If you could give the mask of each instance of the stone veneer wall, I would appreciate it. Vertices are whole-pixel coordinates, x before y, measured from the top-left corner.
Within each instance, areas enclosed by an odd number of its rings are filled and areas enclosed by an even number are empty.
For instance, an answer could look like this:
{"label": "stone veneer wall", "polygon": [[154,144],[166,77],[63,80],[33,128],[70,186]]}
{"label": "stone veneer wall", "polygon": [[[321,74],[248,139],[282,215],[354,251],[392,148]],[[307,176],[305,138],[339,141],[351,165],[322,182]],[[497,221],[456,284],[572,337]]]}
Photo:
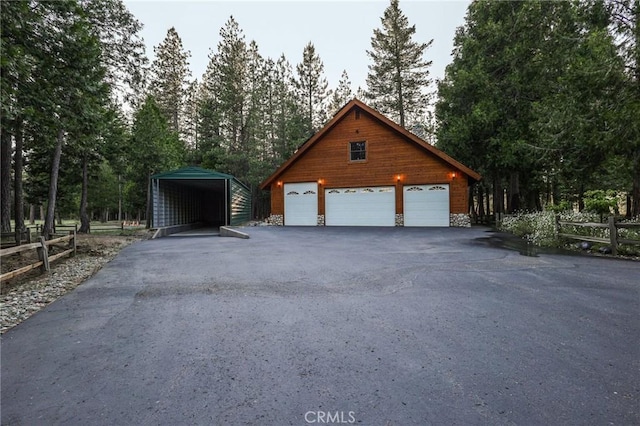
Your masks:
{"label": "stone veneer wall", "polygon": [[284,215],[275,215],[271,214],[269,218],[269,223],[276,226],[283,226],[284,224]]}
{"label": "stone veneer wall", "polygon": [[471,220],[469,215],[467,214],[450,214],[450,226],[453,227],[471,227]]}
{"label": "stone veneer wall", "polygon": [[[450,214],[450,227],[471,227],[471,220],[469,214]],[[284,225],[284,215],[271,215],[269,218],[269,222],[273,225],[280,226]],[[404,226],[404,214],[395,214],[395,226]],[[325,226],[325,215],[317,215],[317,226]]]}

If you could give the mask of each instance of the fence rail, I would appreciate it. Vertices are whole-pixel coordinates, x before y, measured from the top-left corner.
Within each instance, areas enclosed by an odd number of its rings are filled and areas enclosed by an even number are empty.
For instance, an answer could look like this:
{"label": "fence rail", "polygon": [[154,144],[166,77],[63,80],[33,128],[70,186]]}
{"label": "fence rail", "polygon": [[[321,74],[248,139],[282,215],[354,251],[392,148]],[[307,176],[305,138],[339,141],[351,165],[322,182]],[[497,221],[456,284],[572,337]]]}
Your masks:
{"label": "fence rail", "polygon": [[[24,229],[20,230],[19,229],[13,232],[2,232],[0,240],[0,248],[10,247],[23,244],[24,243],[28,244],[31,243],[31,234],[30,229],[25,227]],[[9,242],[8,239],[12,239]]]}
{"label": "fence rail", "polygon": [[[570,222],[560,221],[558,216],[556,216],[556,227],[558,236],[570,239],[607,244],[611,245],[611,252],[613,255],[617,255],[619,243],[620,244],[640,245],[640,240],[636,240],[620,238],[618,232],[619,228],[627,229],[640,227],[640,223],[617,223],[614,216],[610,216],[607,223],[575,222]],[[560,232],[562,226],[573,226],[595,228],[607,228],[609,231],[609,238],[605,238],[572,234],[564,233]]]}
{"label": "fence rail", "polygon": [[[68,234],[69,235],[49,240],[45,240],[43,236],[39,238],[39,242],[26,244],[0,250],[0,259],[7,256],[35,249],[38,255],[38,261],[33,263],[5,273],[0,276],[0,283],[28,272],[39,267],[43,273],[50,270],[50,263],[67,255],[75,256],[76,250],[76,234],[75,229]],[[65,250],[57,254],[49,256],[49,246],[58,246],[66,242]]]}

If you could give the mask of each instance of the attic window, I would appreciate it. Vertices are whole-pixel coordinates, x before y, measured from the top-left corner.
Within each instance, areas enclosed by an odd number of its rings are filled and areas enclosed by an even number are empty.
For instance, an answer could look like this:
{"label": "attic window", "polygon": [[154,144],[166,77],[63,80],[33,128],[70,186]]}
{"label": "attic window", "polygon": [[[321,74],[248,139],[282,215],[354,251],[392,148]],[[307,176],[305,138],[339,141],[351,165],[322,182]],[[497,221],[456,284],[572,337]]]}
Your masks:
{"label": "attic window", "polygon": [[350,160],[351,162],[360,161],[366,161],[367,158],[366,153],[366,141],[357,141],[355,142],[349,142]]}
{"label": "attic window", "polygon": [[355,119],[358,120],[360,119],[360,110],[356,108],[355,111]]}

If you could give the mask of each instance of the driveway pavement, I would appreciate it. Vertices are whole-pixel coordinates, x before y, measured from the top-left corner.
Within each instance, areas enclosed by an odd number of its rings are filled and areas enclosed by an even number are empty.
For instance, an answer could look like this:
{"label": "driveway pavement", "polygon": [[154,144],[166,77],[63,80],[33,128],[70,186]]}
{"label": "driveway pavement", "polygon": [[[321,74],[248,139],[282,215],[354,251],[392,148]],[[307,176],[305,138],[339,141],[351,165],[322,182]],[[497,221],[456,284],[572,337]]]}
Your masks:
{"label": "driveway pavement", "polygon": [[249,228],[250,240],[214,237],[170,238],[140,242],[128,247],[89,281],[2,336],[2,425],[265,425],[346,424],[379,425],[640,424],[640,263],[567,255],[524,256],[486,244],[487,229],[335,228]]}

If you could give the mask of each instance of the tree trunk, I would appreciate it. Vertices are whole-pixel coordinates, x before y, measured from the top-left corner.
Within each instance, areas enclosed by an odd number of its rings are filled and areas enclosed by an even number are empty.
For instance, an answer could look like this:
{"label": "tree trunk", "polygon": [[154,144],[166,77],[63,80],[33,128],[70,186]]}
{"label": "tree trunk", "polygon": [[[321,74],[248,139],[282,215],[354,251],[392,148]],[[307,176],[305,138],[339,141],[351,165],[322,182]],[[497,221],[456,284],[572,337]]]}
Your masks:
{"label": "tree trunk", "polygon": [[87,212],[88,200],[88,157],[85,153],[82,160],[82,187],[81,191],[80,212],[80,217],[81,225],[78,231],[80,233],[88,233],[90,230],[90,219]]}
{"label": "tree trunk", "polygon": [[34,225],[35,223],[35,206],[34,204],[30,204],[29,207],[29,219],[30,225]]}
{"label": "tree trunk", "polygon": [[519,180],[519,176],[517,172],[512,172],[510,175],[510,180],[509,191],[508,204],[507,209],[509,213],[513,213],[520,210],[520,197]]}
{"label": "tree trunk", "polygon": [[481,223],[484,223],[485,218],[484,197],[484,188],[482,184],[478,184],[478,213],[479,219]]}
{"label": "tree trunk", "polygon": [[57,196],[57,190],[58,180],[64,135],[64,130],[60,129],[57,136],[57,141],[54,152],[52,162],[48,198],[48,203],[46,216],[43,227],[42,236],[48,240],[54,228],[56,196]]}
{"label": "tree trunk", "polygon": [[150,221],[152,208],[151,197],[151,177],[152,173],[150,171],[148,178],[147,198],[146,213],[146,223],[145,228],[148,229],[151,227],[151,219]]}
{"label": "tree trunk", "polygon": [[640,216],[640,148],[637,148],[634,154],[633,165],[633,180],[632,195],[631,216],[636,217]]}
{"label": "tree trunk", "polygon": [[15,141],[14,164],[14,205],[15,223],[17,229],[24,229],[24,214],[23,191],[23,137],[22,118],[17,118],[15,124]]}
{"label": "tree trunk", "polygon": [[584,185],[582,184],[580,184],[578,192],[578,209],[581,213],[584,209]]}
{"label": "tree trunk", "polygon": [[9,124],[8,120],[3,119],[0,140],[0,188],[0,223],[1,232],[11,232],[11,149],[11,134],[8,128]]}
{"label": "tree trunk", "polygon": [[496,220],[500,220],[501,216],[504,212],[504,193],[502,185],[500,178],[494,178],[494,194],[493,201],[494,209],[493,207],[495,218]]}
{"label": "tree trunk", "polygon": [[121,175],[118,175],[118,214],[117,219],[118,221],[122,221],[122,188]]}
{"label": "tree trunk", "polygon": [[[25,228],[24,219],[23,190],[22,174],[23,168],[23,143],[22,120],[23,119],[19,118],[15,120],[15,141],[14,164],[14,205],[15,227],[16,231],[21,231]],[[17,244],[21,243],[18,239]],[[15,235],[19,238],[19,234]]]}
{"label": "tree trunk", "polygon": [[486,203],[486,209],[487,223],[489,222],[489,218],[491,214],[491,204],[490,200],[491,194],[490,188],[485,188],[487,189],[485,193]]}
{"label": "tree trunk", "polygon": [[468,212],[471,216],[472,219],[474,223],[477,223],[477,212],[474,199],[475,199],[475,191],[473,187],[468,187],[467,189],[468,207]]}

